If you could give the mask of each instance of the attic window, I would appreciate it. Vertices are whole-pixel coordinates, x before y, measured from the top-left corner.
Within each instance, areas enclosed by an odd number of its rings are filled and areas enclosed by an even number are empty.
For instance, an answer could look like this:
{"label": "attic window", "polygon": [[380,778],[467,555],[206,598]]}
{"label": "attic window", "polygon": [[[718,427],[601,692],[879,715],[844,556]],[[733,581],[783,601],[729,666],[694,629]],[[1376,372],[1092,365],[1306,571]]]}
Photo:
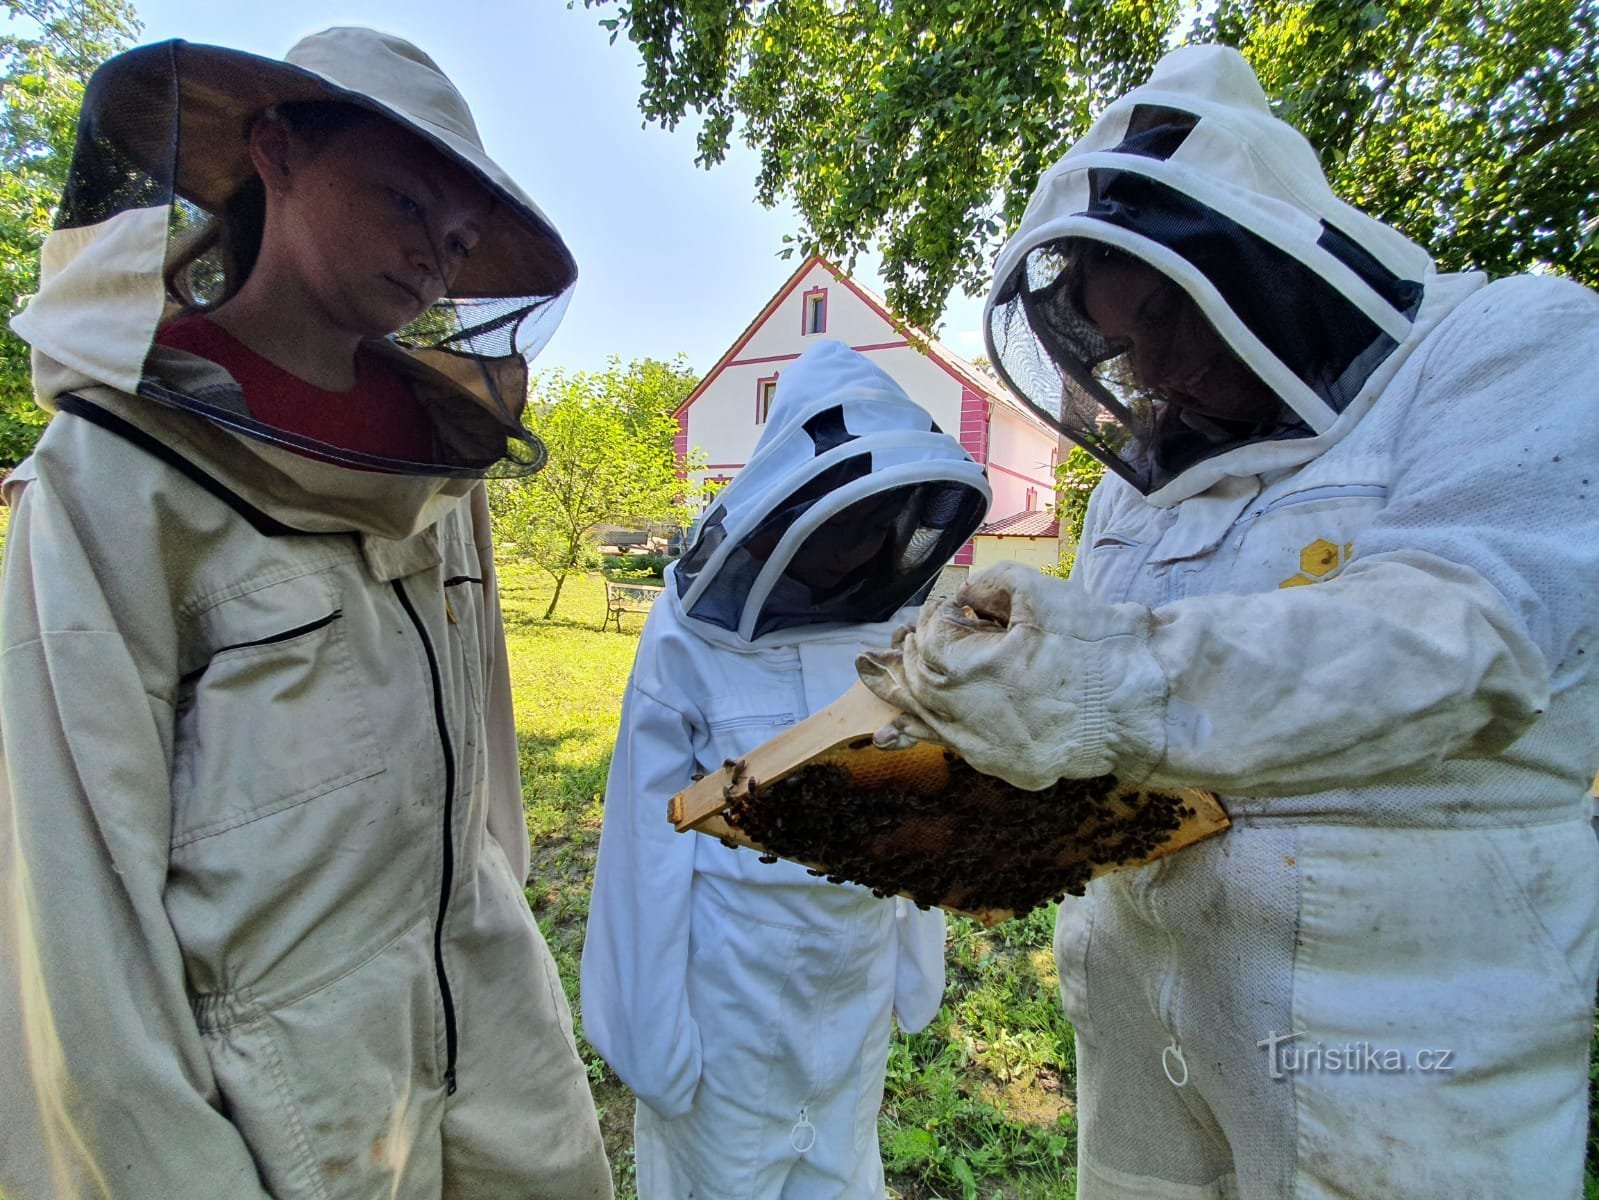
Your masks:
{"label": "attic window", "polygon": [[758,379],[755,416],[756,425],[764,424],[767,420],[771,404],[775,395],[778,377],[775,375]]}
{"label": "attic window", "polygon": [[816,288],[804,292],[802,299],[802,335],[820,334],[826,332],[827,316],[827,288]]}

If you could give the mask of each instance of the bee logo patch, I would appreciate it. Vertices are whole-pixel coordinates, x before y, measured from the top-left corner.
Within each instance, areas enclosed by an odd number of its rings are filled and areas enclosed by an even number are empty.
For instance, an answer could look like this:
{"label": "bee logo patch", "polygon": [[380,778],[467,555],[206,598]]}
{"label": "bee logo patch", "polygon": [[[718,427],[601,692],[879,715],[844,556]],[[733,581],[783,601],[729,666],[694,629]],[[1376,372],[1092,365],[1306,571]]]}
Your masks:
{"label": "bee logo patch", "polygon": [[1317,539],[1304,547],[1300,553],[1298,573],[1280,582],[1279,588],[1297,587],[1322,582],[1336,576],[1349,561],[1353,553],[1353,542],[1346,542],[1341,545],[1324,539]]}

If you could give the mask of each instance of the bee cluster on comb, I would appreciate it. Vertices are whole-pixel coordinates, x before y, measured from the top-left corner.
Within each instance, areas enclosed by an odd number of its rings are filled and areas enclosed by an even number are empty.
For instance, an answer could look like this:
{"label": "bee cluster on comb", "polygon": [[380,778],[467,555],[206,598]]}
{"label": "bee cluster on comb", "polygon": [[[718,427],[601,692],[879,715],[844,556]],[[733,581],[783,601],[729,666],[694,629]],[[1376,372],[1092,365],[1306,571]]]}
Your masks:
{"label": "bee cluster on comb", "polygon": [[970,913],[1004,912],[1016,918],[1051,900],[1081,893],[1098,865],[1147,860],[1196,811],[1175,794],[1152,792],[1119,794],[1113,777],[1061,782],[1033,793],[979,773],[948,751],[949,785],[936,794],[905,787],[877,787],[852,802],[851,773],[838,763],[823,762],[802,768],[769,786],[753,782],[720,814],[727,823],[772,856],[827,864],[814,870],[835,882],[859,882],[880,895],[903,894],[924,907],[939,906]]}
{"label": "bee cluster on comb", "polygon": [[[978,772],[951,750],[927,742],[905,750],[878,750],[862,722],[881,722],[882,715],[857,697],[846,699],[674,797],[671,816],[680,829],[693,828],[760,851],[767,862],[782,856],[834,881],[860,883],[882,896],[898,895],[995,924],[1069,894],[1080,894],[1090,878],[1109,870],[1151,861],[1226,828],[1227,819],[1212,795],[1196,791],[1143,790],[1119,785],[1113,777],[1060,781],[1040,791],[1028,791]],[[847,702],[855,709],[821,728],[806,728]]]}

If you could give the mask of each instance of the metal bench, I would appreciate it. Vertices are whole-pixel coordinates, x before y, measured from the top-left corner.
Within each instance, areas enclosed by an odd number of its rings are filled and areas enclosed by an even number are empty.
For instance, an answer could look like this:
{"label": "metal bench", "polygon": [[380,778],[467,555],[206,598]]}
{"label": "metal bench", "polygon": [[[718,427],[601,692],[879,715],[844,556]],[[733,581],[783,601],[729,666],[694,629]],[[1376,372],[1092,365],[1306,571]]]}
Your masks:
{"label": "metal bench", "polygon": [[647,614],[656,599],[664,589],[660,586],[620,583],[607,580],[605,584],[607,613],[600,631],[605,630],[614,618],[618,632],[622,632],[621,615],[625,612]]}

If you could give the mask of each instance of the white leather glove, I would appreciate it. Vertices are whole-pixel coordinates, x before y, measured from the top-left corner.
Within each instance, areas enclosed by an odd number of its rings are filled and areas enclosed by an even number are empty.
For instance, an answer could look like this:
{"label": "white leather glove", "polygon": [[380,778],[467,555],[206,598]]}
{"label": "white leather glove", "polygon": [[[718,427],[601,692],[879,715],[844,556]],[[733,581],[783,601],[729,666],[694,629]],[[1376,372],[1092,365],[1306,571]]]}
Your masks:
{"label": "white leather glove", "polygon": [[861,654],[855,663],[863,681],[878,697],[904,711],[873,739],[879,747],[901,747],[915,740],[934,740],[950,747],[979,771],[1036,791],[1062,779],[1115,774],[1122,782],[1141,783],[1165,752],[1166,678],[1148,648],[1151,612],[1140,604],[1105,604],[1089,597],[1080,586],[1050,578],[1020,563],[1001,563],[967,582],[950,602],[924,605],[916,625],[896,631],[893,650]]}

